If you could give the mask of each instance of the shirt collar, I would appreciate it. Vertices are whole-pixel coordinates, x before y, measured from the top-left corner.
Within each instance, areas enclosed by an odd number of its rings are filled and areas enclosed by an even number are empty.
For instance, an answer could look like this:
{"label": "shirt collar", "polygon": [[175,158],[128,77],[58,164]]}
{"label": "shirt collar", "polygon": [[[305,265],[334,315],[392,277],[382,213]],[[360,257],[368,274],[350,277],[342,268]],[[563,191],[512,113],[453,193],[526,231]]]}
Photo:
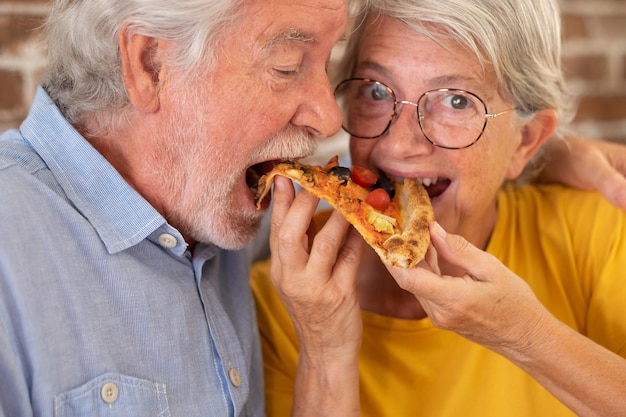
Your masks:
{"label": "shirt collar", "polygon": [[[45,162],[72,203],[92,224],[110,253],[119,252],[140,242],[166,223],[165,219],[138,193],[128,184],[114,168],[63,116],[42,87],[38,87],[30,112],[20,128],[22,134]],[[181,247],[175,248],[174,252],[184,252],[186,245],[180,233],[171,227],[166,226],[179,241]]]}

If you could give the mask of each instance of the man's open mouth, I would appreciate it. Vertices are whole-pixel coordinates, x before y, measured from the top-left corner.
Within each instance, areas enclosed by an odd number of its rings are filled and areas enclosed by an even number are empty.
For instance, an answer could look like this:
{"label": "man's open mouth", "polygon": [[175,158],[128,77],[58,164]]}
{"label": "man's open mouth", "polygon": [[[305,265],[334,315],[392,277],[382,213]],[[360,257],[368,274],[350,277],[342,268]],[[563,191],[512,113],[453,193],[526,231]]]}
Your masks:
{"label": "man's open mouth", "polygon": [[266,194],[262,201],[259,201],[260,196],[259,181],[264,175],[269,173],[281,160],[271,160],[267,161],[261,162],[251,166],[246,170],[246,182],[253,197],[254,203],[256,207],[264,210],[269,207],[271,200],[271,193]]}
{"label": "man's open mouth", "polygon": [[261,177],[272,170],[273,168],[279,161],[275,160],[266,161],[253,165],[246,170],[246,181],[253,194],[257,195],[256,193],[258,186],[258,182]]}

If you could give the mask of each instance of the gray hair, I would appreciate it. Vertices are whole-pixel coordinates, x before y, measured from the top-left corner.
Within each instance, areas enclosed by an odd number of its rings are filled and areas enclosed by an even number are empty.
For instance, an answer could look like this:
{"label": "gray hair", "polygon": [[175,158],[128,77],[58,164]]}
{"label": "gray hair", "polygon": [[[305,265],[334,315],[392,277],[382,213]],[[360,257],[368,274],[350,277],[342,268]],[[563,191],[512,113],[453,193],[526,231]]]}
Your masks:
{"label": "gray hair", "polygon": [[214,55],[223,25],[233,21],[239,6],[243,0],[54,0],[45,28],[48,45],[48,70],[42,84],[69,122],[76,125],[82,124],[86,115],[93,119],[98,130],[120,121],[121,111],[129,102],[122,78],[118,45],[118,33],[126,26],[131,34],[138,34],[171,41],[175,48],[170,65],[184,74],[193,76],[209,69],[214,62]]}
{"label": "gray hair", "polygon": [[452,41],[465,48],[477,57],[483,66],[488,66],[496,73],[499,91],[507,93],[512,99],[520,119],[531,118],[536,111],[549,108],[556,110],[559,117],[559,125],[555,133],[559,137],[563,132],[563,127],[572,120],[574,109],[572,99],[567,92],[561,68],[561,31],[559,10],[555,0],[370,0],[369,6],[356,21],[356,27],[348,45],[340,69],[340,78],[347,78],[353,74],[358,54],[358,45],[364,30],[363,20],[368,16],[384,15],[399,19],[413,30],[439,43]]}

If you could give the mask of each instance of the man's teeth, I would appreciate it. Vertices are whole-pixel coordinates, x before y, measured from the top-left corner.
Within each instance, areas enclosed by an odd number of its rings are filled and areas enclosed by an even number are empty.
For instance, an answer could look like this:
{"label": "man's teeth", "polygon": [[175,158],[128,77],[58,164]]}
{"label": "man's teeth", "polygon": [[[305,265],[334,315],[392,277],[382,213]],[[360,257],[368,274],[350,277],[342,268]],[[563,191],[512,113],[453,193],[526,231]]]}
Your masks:
{"label": "man's teeth", "polygon": [[435,184],[438,182],[438,178],[436,177],[434,178],[423,178],[419,179],[423,185],[427,187],[431,185]]}

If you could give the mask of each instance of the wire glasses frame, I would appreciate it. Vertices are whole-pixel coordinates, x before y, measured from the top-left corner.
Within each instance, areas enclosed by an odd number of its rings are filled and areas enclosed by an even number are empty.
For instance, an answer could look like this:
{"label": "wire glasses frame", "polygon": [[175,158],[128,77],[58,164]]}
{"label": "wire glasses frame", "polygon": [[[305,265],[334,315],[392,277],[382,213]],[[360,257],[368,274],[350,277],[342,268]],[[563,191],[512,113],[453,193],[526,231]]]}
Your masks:
{"label": "wire glasses frame", "polygon": [[417,101],[399,100],[392,88],[376,80],[365,78],[351,78],[340,82],[335,89],[335,97],[342,113],[342,128],[352,136],[364,139],[373,139],[383,136],[398,118],[403,105],[415,106],[420,129],[428,141],[435,146],[447,149],[462,149],[470,147],[482,137],[488,120],[516,110],[514,108],[496,113],[489,113],[484,101],[474,93],[460,89],[442,88],[427,91],[421,95]]}

